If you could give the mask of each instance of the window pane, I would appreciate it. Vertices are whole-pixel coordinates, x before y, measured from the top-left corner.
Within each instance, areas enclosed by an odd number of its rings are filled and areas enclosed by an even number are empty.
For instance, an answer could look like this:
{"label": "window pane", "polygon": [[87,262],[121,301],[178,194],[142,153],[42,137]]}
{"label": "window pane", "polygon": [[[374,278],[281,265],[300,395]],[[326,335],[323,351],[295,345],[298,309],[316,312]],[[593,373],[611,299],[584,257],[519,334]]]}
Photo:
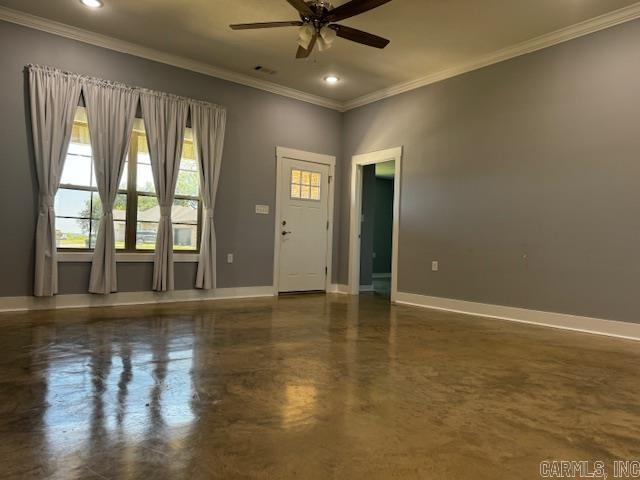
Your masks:
{"label": "window pane", "polygon": [[301,183],[304,185],[310,185],[310,172],[307,171],[303,171],[301,175]]}
{"label": "window pane", "polygon": [[291,175],[291,183],[298,183],[299,185],[301,178],[301,172],[298,170],[292,170]]}
{"label": "window pane", "polygon": [[184,170],[180,170],[178,176],[176,187],[176,194],[197,197],[199,196],[199,177],[198,172],[188,171]]}
{"label": "window pane", "polygon": [[87,126],[86,112],[83,107],[78,107],[75,114],[71,138],[64,165],[61,180],[61,184],[71,184],[81,186],[90,186],[95,185],[95,178],[92,182],[91,148],[88,125]]}
{"label": "window pane", "polygon": [[88,248],[89,241],[89,219],[85,220],[61,218],[56,218],[56,244],[58,248],[81,249]]}
{"label": "window pane", "polygon": [[149,250],[154,250],[155,246],[158,224],[149,222],[138,222],[136,232],[136,249]]}
{"label": "window pane", "polygon": [[125,161],[122,174],[119,185],[119,189],[121,190],[125,190],[127,189],[128,181],[128,169],[129,165],[128,161]]}
{"label": "window pane", "polygon": [[197,225],[175,224],[174,222],[173,227],[173,236],[174,250],[197,250]]}
{"label": "window pane", "polygon": [[[115,237],[116,249],[125,249],[125,234],[127,194],[118,194],[114,203],[113,210]],[[102,205],[98,192],[92,192],[92,210],[90,244],[90,248],[95,248],[102,212]]]}
{"label": "window pane", "polygon": [[320,173],[311,173],[311,185],[313,186],[320,187],[321,175]]}
{"label": "window pane", "polygon": [[74,124],[72,136],[67,153],[69,155],[85,157],[89,157],[92,155],[91,146],[89,139],[88,126],[76,123]]}
{"label": "window pane", "polygon": [[90,156],[83,156],[68,154],[66,157],[60,184],[83,186],[89,187],[92,183],[92,161]]}
{"label": "window pane", "polygon": [[181,157],[180,169],[183,170],[191,171],[196,172],[198,171],[198,164],[196,160],[188,158],[183,155],[182,159]]}
{"label": "window pane", "polygon": [[192,138],[191,129],[187,128],[185,131],[185,139],[183,143],[182,160],[186,159],[191,160],[195,163],[196,155],[194,146]]}
{"label": "window pane", "polygon": [[140,195],[138,196],[137,215],[137,222],[158,222],[160,218],[160,209],[158,205],[158,202],[156,197]]}
{"label": "window pane", "polygon": [[[198,213],[199,201],[179,199],[174,201],[172,208],[172,215],[174,239],[174,249],[179,250],[197,250]],[[158,225],[160,218],[160,210],[156,197],[144,196],[140,195],[138,199],[138,220],[136,234],[136,249],[149,250],[154,250]]]}
{"label": "window pane", "polygon": [[309,197],[313,200],[320,200],[320,189],[317,187],[311,187],[311,197]]}
{"label": "window pane", "polygon": [[137,159],[138,163],[144,163],[150,165],[150,159],[147,141],[146,135],[143,133],[138,136],[137,147],[138,156]]}
{"label": "window pane", "polygon": [[[113,214],[114,220],[119,220],[126,221],[127,194],[118,194],[114,203],[113,208]],[[102,215],[102,204],[98,192],[92,192],[92,211],[91,218],[99,221]]]}
{"label": "window pane", "polygon": [[99,219],[92,219],[91,222],[91,233],[89,239],[89,247],[90,249],[94,249],[96,244],[98,232],[100,224],[100,223]]}
{"label": "window pane", "polygon": [[84,217],[89,218],[91,213],[91,192],[87,191],[66,189],[67,188],[60,188],[57,193],[55,199],[55,210],[57,216],[68,217]]}
{"label": "window pane", "polygon": [[114,220],[115,242],[116,249],[125,249],[126,226],[126,222],[122,221]]}
{"label": "window pane", "polygon": [[[137,176],[136,180],[137,184],[137,191],[142,192],[155,193],[155,187],[153,181],[153,176],[151,166],[148,164],[138,163],[137,168]],[[140,155],[138,155],[138,160],[140,160]]]}
{"label": "window pane", "polygon": [[300,198],[300,185],[294,184],[292,185],[291,186],[291,198]]}
{"label": "window pane", "polygon": [[310,197],[310,187],[308,186],[304,186],[304,184],[301,188],[301,198],[304,199],[309,199]]}
{"label": "window pane", "polygon": [[194,200],[174,200],[172,208],[172,223],[191,224],[197,225],[198,221],[198,206],[199,202]]}
{"label": "window pane", "polygon": [[127,201],[127,194],[117,194],[115,202],[113,208],[113,213],[114,221],[126,221]]}

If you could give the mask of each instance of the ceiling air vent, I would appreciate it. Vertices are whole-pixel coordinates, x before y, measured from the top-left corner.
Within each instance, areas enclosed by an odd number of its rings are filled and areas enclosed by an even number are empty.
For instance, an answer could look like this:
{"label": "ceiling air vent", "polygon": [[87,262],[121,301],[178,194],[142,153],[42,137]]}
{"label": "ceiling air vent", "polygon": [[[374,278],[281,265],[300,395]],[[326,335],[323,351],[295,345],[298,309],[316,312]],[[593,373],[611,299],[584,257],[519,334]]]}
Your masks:
{"label": "ceiling air vent", "polygon": [[261,65],[257,65],[259,66],[254,67],[254,70],[268,75],[273,75],[277,72],[275,70],[265,67]]}

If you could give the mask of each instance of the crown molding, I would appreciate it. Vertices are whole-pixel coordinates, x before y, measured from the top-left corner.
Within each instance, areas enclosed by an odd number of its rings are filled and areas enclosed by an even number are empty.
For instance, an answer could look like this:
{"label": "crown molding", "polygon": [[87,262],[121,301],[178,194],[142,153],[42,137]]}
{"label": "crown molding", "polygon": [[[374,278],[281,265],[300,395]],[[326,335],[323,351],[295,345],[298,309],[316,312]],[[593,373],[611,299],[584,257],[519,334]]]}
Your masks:
{"label": "crown molding", "polygon": [[344,112],[475,70],[562,43],[633,20],[640,18],[640,1],[628,6],[602,15],[479,57],[475,59],[435,73],[410,81],[397,84],[345,102],[322,97],[239,73],[231,71],[181,56],[170,54],[154,49],[75,27],[41,17],[0,6],[0,20],[17,24],[78,41],[181,68],[279,95]]}
{"label": "crown molding", "polygon": [[418,79],[398,84],[357,98],[343,103],[343,112],[406,92],[475,70],[562,43],[633,20],[640,18],[640,1],[628,6],[558,30],[494,52],[439,72],[434,73]]}
{"label": "crown molding", "polygon": [[208,64],[184,57],[163,52],[158,50],[75,27],[41,17],[0,6],[0,20],[24,26],[85,43],[181,68],[283,96],[340,111],[344,110],[342,102],[311,94],[288,87],[217,67]]}

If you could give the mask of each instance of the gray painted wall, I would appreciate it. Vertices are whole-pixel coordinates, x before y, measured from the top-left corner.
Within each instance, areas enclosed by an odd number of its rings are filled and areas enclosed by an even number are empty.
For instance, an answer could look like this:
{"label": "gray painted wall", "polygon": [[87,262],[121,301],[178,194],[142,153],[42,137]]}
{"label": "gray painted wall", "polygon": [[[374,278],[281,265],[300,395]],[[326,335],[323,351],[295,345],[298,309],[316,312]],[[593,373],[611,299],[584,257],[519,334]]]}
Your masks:
{"label": "gray painted wall", "polygon": [[[399,244],[399,291],[419,294],[636,322],[640,322],[640,254],[640,58],[640,21],[634,21],[538,52],[492,66],[356,109],[345,114],[343,157],[396,146],[404,145]],[[342,210],[340,283],[348,282],[348,190],[342,189]],[[349,162],[343,162],[343,184],[348,186]],[[440,260],[440,272],[431,272],[430,261]]]}
{"label": "gray painted wall", "polygon": [[[0,111],[2,115],[0,133],[0,163],[2,167],[0,178],[0,218],[3,231],[0,237],[0,296],[22,296],[32,294],[33,256],[37,190],[27,122],[25,118],[26,100],[24,66],[30,63],[49,65],[67,70],[218,103],[227,108],[227,129],[221,177],[215,211],[218,249],[218,275],[220,287],[263,286],[272,284],[274,216],[254,215],[254,204],[275,205],[275,149],[277,145],[334,155],[340,152],[342,117],[338,112],[177,68],[77,42],[5,22],[0,22]],[[118,269],[120,291],[150,290],[152,264],[119,264]],[[86,293],[88,284],[89,264],[60,264],[60,293]],[[176,289],[190,289],[195,281],[195,264],[176,264]],[[230,265],[225,262],[227,252],[235,252],[235,263]],[[338,271],[338,255],[336,244],[334,273]],[[336,226],[334,235],[337,240],[340,229]],[[338,193],[341,181],[337,174]]]}
{"label": "gray painted wall", "polygon": [[373,273],[391,273],[392,253],[393,219],[393,205],[394,181],[389,179],[376,178],[375,187],[375,204],[374,221],[373,244],[373,251],[376,255],[373,259]]}

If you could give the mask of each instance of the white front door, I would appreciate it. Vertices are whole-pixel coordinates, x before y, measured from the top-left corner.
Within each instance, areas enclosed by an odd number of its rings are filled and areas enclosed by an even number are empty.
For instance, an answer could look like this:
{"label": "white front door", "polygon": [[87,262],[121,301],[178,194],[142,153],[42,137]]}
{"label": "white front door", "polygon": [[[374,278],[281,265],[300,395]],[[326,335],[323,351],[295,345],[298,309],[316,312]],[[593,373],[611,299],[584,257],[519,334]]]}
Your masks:
{"label": "white front door", "polygon": [[281,172],[280,205],[279,232],[279,292],[326,290],[328,232],[329,176],[329,166],[305,161],[283,158]]}

